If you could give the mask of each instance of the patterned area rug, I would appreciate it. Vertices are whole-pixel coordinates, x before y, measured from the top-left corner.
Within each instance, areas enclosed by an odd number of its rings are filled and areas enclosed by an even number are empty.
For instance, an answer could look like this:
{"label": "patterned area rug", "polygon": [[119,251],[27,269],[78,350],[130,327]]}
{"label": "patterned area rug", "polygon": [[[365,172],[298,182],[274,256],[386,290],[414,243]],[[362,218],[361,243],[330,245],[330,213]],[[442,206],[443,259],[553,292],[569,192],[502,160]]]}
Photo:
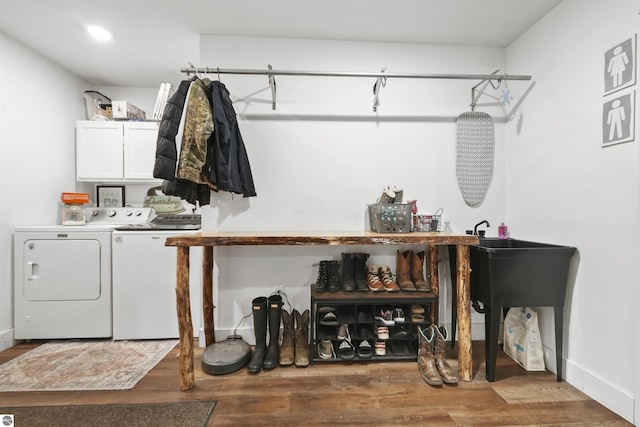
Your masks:
{"label": "patterned area rug", "polygon": [[173,426],[188,427],[206,427],[211,419],[217,401],[198,401],[196,402],[179,402],[144,404],[78,405],[58,406],[0,407],[0,425],[12,427],[28,426],[33,427],[103,427],[124,426],[147,427]]}
{"label": "patterned area rug", "polygon": [[123,390],[132,388],[161,360],[177,345],[178,340],[140,341],[82,340],[84,341],[58,341],[48,342],[18,357],[0,365],[0,391],[41,391],[64,390]]}

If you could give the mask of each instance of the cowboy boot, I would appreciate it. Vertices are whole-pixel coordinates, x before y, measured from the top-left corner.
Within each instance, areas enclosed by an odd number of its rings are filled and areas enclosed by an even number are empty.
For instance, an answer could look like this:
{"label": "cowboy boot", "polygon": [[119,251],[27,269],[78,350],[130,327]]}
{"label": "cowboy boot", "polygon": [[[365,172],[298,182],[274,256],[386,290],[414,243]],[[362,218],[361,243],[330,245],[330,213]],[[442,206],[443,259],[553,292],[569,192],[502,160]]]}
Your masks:
{"label": "cowboy boot", "polygon": [[401,291],[415,291],[416,289],[411,279],[410,272],[410,264],[409,257],[410,251],[406,251],[403,253],[397,250],[396,265],[396,269],[397,283]]}
{"label": "cowboy boot", "polygon": [[342,290],[346,292],[351,292],[355,291],[354,270],[354,260],[355,262],[354,254],[348,253],[342,253],[341,256],[342,260],[340,266],[340,273],[342,286]]}
{"label": "cowboy boot", "polygon": [[434,356],[437,369],[444,383],[450,384],[454,384],[458,382],[457,376],[453,373],[453,369],[451,368],[446,360],[446,352],[445,348],[448,337],[448,332],[445,326],[441,326],[431,325],[435,332],[434,352]]}
{"label": "cowboy boot", "polygon": [[367,280],[367,269],[366,262],[369,257],[369,253],[353,253],[354,265],[354,279],[356,290],[360,292],[365,292],[369,291]]}
{"label": "cowboy boot", "polygon": [[437,368],[433,353],[434,349],[434,332],[431,326],[424,328],[418,328],[418,341],[419,345],[418,352],[418,358],[417,362],[419,371],[424,381],[433,386],[441,386],[443,383]]}
{"label": "cowboy boot", "polygon": [[315,286],[315,292],[319,293],[323,293],[327,291],[328,285],[328,265],[329,261],[319,261],[318,277]]}
{"label": "cowboy boot", "polygon": [[252,302],[252,313],[254,325],[254,330],[256,345],[251,359],[248,366],[248,371],[251,373],[258,373],[262,370],[266,351],[267,310],[267,297],[257,297]]}
{"label": "cowboy boot", "polygon": [[294,360],[294,346],[295,338],[294,326],[296,310],[295,309],[291,315],[284,309],[281,310],[283,327],[282,342],[280,347],[279,360],[279,365],[285,366],[293,364]]}
{"label": "cowboy boot", "polygon": [[279,295],[273,295],[269,297],[268,304],[269,334],[269,343],[263,366],[266,369],[273,369],[279,364],[279,340],[280,326],[282,302],[282,297]]}
{"label": "cowboy boot", "polygon": [[429,326],[425,328],[418,328],[418,369],[423,380],[428,384],[437,386],[442,385],[442,380],[436,366],[436,362],[433,356],[434,333],[432,328]]}
{"label": "cowboy boot", "polygon": [[310,313],[308,309],[307,309],[301,314],[296,310],[292,311],[295,318],[295,365],[299,367],[305,367],[309,365],[309,344],[308,339],[309,329]]}
{"label": "cowboy boot", "polygon": [[425,280],[424,276],[425,254],[424,250],[418,253],[411,251],[410,254],[410,276],[413,283],[417,291],[422,292],[429,292],[431,289],[429,284]]}

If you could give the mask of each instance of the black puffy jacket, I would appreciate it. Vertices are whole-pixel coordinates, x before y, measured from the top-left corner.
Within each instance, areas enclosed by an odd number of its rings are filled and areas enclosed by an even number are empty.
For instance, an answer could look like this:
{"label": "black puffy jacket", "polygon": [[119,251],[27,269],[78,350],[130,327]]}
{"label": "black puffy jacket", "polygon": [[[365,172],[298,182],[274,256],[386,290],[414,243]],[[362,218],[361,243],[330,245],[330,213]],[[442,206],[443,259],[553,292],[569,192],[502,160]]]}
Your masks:
{"label": "black puffy jacket", "polygon": [[156,151],[156,156],[153,173],[153,177],[168,180],[175,180],[176,174],[177,157],[176,137],[184,108],[186,97],[192,80],[182,80],[176,91],[168,100],[159,127]]}

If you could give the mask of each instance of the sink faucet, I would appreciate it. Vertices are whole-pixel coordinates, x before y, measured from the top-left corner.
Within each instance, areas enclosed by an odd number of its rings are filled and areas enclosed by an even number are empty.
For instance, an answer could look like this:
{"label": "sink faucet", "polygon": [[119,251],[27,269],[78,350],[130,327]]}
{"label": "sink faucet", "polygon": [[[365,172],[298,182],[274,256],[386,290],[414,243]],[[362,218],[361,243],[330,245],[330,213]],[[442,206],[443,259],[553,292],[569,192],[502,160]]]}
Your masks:
{"label": "sink faucet", "polygon": [[483,225],[483,224],[487,226],[485,227],[490,227],[490,225],[488,221],[487,220],[483,220],[474,226],[474,229],[473,234],[477,236],[478,235],[480,235],[477,233],[481,233],[481,236],[484,236],[485,230],[481,230],[480,232],[477,230],[479,226]]}

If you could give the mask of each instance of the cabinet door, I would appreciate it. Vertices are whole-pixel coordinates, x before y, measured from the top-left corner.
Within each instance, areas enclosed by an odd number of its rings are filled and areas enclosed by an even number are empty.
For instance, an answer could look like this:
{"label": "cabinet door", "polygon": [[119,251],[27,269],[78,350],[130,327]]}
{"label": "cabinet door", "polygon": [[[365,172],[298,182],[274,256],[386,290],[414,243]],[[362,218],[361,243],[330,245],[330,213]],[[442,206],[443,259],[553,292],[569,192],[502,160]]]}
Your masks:
{"label": "cabinet door", "polygon": [[158,129],[158,124],[154,122],[127,122],[124,127],[124,180],[132,180],[149,181],[154,180],[153,175]]}
{"label": "cabinet door", "polygon": [[76,129],[76,176],[78,181],[95,181],[112,180],[121,181],[123,177],[123,128],[122,123],[114,122],[88,121],[77,122]]}

